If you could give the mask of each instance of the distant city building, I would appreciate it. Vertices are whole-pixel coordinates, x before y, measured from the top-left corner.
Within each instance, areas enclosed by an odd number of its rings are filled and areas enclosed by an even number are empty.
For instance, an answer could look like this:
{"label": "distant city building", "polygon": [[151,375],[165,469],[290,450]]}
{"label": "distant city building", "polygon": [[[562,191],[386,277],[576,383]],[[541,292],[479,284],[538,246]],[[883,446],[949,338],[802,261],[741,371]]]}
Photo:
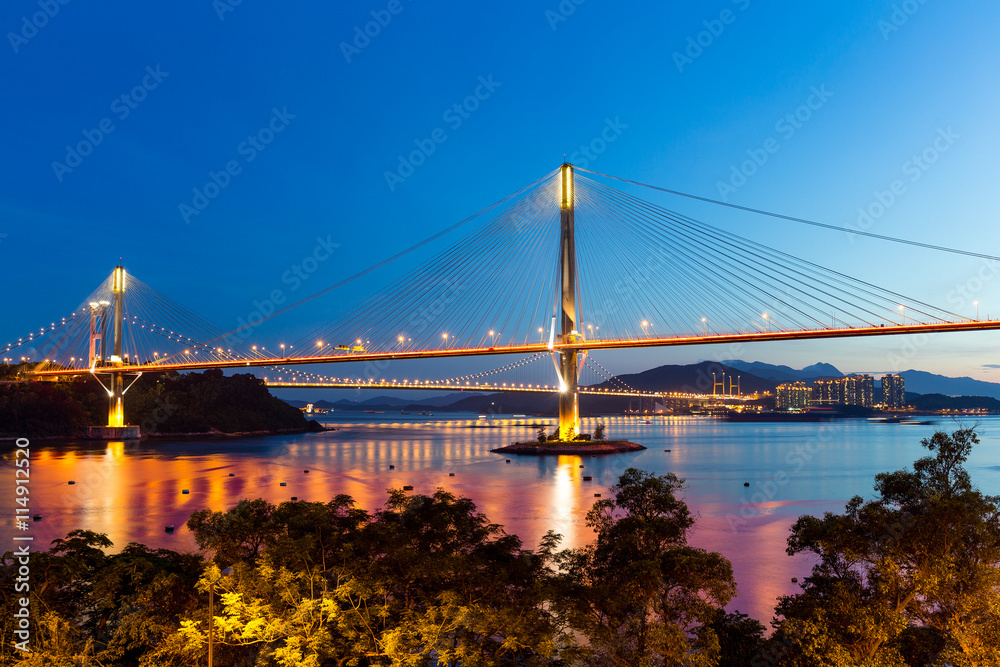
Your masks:
{"label": "distant city building", "polygon": [[849,405],[869,408],[874,405],[874,378],[869,375],[855,375],[848,377],[817,380],[813,384],[812,391],[811,404],[815,406]]}
{"label": "distant city building", "polygon": [[814,381],[812,389],[811,405],[816,406],[827,406],[843,404],[844,378],[835,378],[833,379],[823,379]]}
{"label": "distant city building", "polygon": [[905,390],[904,379],[901,375],[888,374],[883,376],[881,380],[882,388],[882,402],[885,407],[890,408],[902,408],[905,404]]}
{"label": "distant city building", "polygon": [[779,409],[806,409],[809,405],[811,393],[811,388],[803,382],[795,382],[782,384],[777,387],[776,406]]}
{"label": "distant city building", "polygon": [[869,375],[856,375],[845,378],[845,389],[843,395],[845,404],[870,408],[874,405],[874,378]]}

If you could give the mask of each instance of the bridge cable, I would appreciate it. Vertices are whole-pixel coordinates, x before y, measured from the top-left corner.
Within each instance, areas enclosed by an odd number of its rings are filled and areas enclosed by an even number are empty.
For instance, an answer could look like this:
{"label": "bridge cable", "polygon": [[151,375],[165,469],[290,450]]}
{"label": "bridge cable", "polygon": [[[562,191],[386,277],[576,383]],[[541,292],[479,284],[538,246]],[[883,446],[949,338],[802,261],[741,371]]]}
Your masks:
{"label": "bridge cable", "polygon": [[668,189],[585,169],[581,167],[575,167],[576,170],[619,181],[687,198],[743,211],[850,234],[855,234],[887,241],[919,247],[994,261],[1000,261],[1000,257],[996,256],[916,241],[887,236],[859,230],[852,230],[834,225],[739,205]]}

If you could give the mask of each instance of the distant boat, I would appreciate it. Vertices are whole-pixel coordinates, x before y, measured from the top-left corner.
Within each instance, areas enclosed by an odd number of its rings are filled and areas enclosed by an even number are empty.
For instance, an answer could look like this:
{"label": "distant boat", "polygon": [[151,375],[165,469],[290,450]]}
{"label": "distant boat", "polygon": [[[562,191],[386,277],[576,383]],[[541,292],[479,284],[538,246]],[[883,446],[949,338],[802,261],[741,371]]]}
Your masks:
{"label": "distant boat", "polygon": [[402,415],[409,415],[412,413],[404,411],[401,410],[400,413]]}

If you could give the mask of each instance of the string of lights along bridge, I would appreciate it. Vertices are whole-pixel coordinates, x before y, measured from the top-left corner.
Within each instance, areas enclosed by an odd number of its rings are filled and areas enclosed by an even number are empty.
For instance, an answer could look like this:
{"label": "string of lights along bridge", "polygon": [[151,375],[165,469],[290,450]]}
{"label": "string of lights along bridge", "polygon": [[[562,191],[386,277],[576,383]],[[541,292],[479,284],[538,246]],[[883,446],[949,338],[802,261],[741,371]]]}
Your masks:
{"label": "string of lights along bridge", "polygon": [[[118,267],[74,312],[0,348],[6,363],[26,362],[37,379],[92,374],[109,394],[109,426],[124,426],[122,396],[143,373],[221,368],[266,368],[272,386],[297,386],[284,369],[305,365],[509,355],[551,361],[547,381],[529,382],[528,390],[559,393],[559,432],[564,438],[578,431],[582,373],[612,381],[614,377],[591,356],[602,350],[999,329],[1000,321],[965,317],[736,235],[626,191],[631,186],[692,197],[565,165],[381,265],[397,265],[416,248],[444,246],[391,282],[297,340],[256,342],[256,326],[230,332],[195,314]],[[383,386],[387,383],[430,389],[478,388],[492,391],[522,384],[501,378],[527,362],[513,361],[486,373],[490,380],[465,376],[448,380],[329,379],[329,386]],[[293,307],[301,318],[315,299],[370,272],[371,268],[272,315],[275,321]],[[937,251],[992,258],[986,255],[868,234]],[[720,205],[825,228],[821,223],[715,202]],[[644,393],[613,383],[622,396]]]}

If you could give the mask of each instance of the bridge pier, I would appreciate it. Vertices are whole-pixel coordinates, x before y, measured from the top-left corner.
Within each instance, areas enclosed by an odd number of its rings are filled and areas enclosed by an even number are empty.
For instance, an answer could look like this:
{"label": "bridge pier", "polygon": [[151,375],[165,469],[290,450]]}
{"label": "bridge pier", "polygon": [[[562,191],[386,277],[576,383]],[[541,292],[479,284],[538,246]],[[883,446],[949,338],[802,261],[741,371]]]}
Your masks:
{"label": "bridge pier", "polygon": [[[574,174],[572,165],[564,163],[561,168],[560,229],[561,332],[560,342],[567,343],[577,342],[582,339],[576,328],[577,318],[576,287],[575,219]],[[561,440],[571,440],[579,431],[578,350],[561,350],[559,354],[560,391],[559,396],[559,436]]]}
{"label": "bridge pier", "polygon": [[574,351],[560,353],[560,367],[563,384],[560,388],[559,399],[559,434],[561,440],[569,440],[579,433],[579,408],[577,366],[578,353]]}

